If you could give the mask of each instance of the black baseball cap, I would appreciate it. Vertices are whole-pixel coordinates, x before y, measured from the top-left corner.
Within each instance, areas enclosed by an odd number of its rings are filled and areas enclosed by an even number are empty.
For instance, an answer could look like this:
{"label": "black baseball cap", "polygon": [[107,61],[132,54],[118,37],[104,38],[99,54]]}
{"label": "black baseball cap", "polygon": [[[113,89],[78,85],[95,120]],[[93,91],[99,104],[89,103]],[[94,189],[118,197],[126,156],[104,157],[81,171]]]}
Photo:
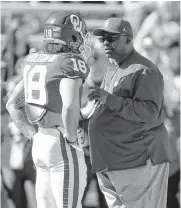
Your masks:
{"label": "black baseball cap", "polygon": [[112,35],[121,34],[125,34],[131,36],[133,39],[133,34],[131,25],[128,21],[124,20],[121,18],[110,18],[105,22],[104,27],[98,28],[93,31],[93,34],[96,36],[103,36],[104,33],[110,33]]}

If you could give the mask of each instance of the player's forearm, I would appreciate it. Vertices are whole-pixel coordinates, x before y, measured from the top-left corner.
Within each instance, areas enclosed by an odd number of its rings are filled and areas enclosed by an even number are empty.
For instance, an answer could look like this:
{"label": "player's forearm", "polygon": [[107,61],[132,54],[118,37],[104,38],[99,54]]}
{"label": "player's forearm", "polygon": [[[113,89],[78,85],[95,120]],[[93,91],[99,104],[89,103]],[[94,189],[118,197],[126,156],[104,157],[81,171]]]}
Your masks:
{"label": "player's forearm", "polygon": [[33,135],[37,132],[36,128],[29,122],[26,116],[26,114],[24,108],[25,107],[20,108],[16,108],[16,105],[12,104],[8,105],[6,107],[9,113],[11,118],[17,127],[21,132],[24,136],[30,139],[31,139]]}
{"label": "player's forearm", "polygon": [[69,141],[72,142],[76,140],[76,135],[78,127],[80,115],[79,107],[74,105],[72,105],[68,107],[63,107],[62,110],[62,117],[64,125],[65,131],[66,136]]}

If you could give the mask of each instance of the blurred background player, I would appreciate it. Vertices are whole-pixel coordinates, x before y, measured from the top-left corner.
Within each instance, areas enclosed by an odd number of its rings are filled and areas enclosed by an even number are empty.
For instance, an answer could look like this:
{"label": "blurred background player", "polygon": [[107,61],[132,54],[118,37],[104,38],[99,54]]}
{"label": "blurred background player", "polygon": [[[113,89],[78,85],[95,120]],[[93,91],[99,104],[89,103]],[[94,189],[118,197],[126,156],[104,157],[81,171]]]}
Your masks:
{"label": "blurred background player", "polygon": [[17,128],[13,122],[7,124],[10,131],[10,137],[3,142],[2,147],[2,155],[8,155],[8,157],[2,157],[2,179],[5,190],[7,194],[8,199],[8,203],[10,203],[13,207],[26,208],[36,208],[35,190],[35,186],[36,172],[33,163],[31,152],[32,146],[32,142],[22,135],[18,128]]}
{"label": "blurred background player", "polygon": [[[36,185],[37,208],[53,207],[53,200],[58,208],[63,206],[72,207],[81,207],[81,200],[86,183],[86,167],[84,157],[84,153],[80,147],[81,138],[77,139],[77,132],[80,115],[80,100],[82,84],[87,77],[89,72],[89,68],[86,62],[90,54],[91,50],[89,46],[91,38],[86,28],[85,22],[78,16],[74,14],[63,16],[59,13],[56,13],[47,20],[44,30],[43,52],[33,53],[26,57],[22,65],[22,69],[24,73],[23,79],[17,85],[7,103],[7,108],[13,121],[23,134],[33,141],[32,154],[36,169],[37,174]],[[50,197],[51,191],[53,195]]]}

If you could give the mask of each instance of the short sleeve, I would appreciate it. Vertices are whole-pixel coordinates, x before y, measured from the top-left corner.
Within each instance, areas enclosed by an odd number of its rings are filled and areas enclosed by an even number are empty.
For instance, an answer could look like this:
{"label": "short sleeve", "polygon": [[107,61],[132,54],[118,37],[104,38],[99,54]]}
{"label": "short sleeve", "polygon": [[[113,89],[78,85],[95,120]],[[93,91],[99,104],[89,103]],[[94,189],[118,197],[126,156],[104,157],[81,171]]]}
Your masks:
{"label": "short sleeve", "polygon": [[62,72],[63,77],[66,77],[74,79],[77,78],[82,78],[84,81],[88,76],[90,70],[87,64],[81,57],[77,56],[65,56],[61,61],[60,67]]}

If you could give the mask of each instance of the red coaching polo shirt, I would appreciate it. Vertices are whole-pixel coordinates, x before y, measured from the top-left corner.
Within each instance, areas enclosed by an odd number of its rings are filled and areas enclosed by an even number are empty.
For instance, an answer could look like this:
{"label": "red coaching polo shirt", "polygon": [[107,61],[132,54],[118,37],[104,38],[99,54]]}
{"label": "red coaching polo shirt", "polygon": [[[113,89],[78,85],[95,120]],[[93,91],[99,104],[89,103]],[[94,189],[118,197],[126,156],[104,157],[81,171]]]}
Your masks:
{"label": "red coaching polo shirt", "polygon": [[105,104],[98,105],[89,123],[90,153],[93,171],[97,172],[105,170],[119,170],[138,167],[145,165],[148,158],[151,158],[154,165],[161,163],[167,162],[171,160],[170,145],[167,132],[164,123],[164,100],[163,95],[164,85],[162,75],[155,65],[147,59],[135,51],[133,51],[124,61],[120,63],[118,68],[113,70],[108,67],[108,71],[102,84],[102,88],[109,92],[107,99]]}

